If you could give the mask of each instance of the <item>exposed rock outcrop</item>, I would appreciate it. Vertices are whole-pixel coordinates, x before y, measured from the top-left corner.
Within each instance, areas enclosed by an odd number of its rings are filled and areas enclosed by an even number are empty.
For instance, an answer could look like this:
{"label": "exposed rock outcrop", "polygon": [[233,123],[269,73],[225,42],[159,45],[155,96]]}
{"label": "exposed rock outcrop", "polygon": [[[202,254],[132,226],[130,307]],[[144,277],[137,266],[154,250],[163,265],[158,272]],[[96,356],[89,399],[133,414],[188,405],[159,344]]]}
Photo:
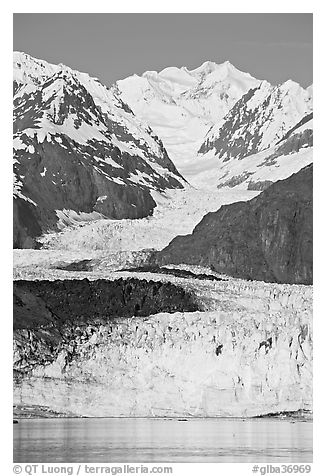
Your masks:
{"label": "exposed rock outcrop", "polygon": [[198,309],[194,299],[186,290],[169,283],[162,283],[131,278],[126,280],[120,279],[112,281],[104,280],[89,281],[85,279],[80,280],[32,281],[14,281],[14,329],[36,329],[40,326],[55,326],[59,331],[61,326],[68,325],[86,324],[97,319],[105,322],[116,317],[145,316],[161,311],[174,312],[182,310],[192,311]]}
{"label": "exposed rock outcrop", "polygon": [[312,233],[313,229],[312,204],[312,191],[313,169],[311,165],[285,180],[274,183],[257,197],[247,202],[241,202],[221,207],[217,212],[207,214],[190,235],[177,237],[163,250],[155,255],[153,259],[159,264],[177,263],[196,264],[212,267],[215,271],[242,278],[284,283],[312,284]]}

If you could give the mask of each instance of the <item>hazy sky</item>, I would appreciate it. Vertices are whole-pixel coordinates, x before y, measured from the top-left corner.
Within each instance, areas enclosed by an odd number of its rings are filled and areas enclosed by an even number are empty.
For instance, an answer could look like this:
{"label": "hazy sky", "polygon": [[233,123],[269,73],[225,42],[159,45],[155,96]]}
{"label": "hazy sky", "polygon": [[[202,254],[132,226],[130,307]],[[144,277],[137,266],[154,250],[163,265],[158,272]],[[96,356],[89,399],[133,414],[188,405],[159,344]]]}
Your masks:
{"label": "hazy sky", "polygon": [[205,61],[210,60],[218,63],[228,60],[241,70],[249,72],[258,79],[266,79],[274,85],[291,78],[305,87],[312,83],[312,14],[301,13],[233,14],[211,13],[193,14],[110,13],[98,14],[14,13],[14,50],[22,51],[53,63],[63,63],[73,68],[96,76],[107,85],[134,73],[140,74],[148,70],[160,70],[168,66],[186,66],[190,69],[197,67]]}

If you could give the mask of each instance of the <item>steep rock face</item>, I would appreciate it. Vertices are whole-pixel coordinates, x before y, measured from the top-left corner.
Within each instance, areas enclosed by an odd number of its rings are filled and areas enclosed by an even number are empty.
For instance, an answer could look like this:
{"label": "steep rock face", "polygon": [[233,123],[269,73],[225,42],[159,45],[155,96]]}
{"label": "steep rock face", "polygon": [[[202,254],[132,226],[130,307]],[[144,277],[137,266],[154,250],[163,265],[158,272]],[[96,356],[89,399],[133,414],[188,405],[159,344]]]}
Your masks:
{"label": "steep rock face", "polygon": [[160,264],[177,263],[198,264],[212,267],[216,271],[237,277],[274,282],[312,284],[312,164],[286,180],[277,182],[251,201],[237,203],[221,207],[217,212],[209,213],[195,228],[191,235],[177,237],[163,250],[155,255],[155,261]]}
{"label": "steep rock face", "polygon": [[154,131],[161,139],[170,156],[182,173],[185,165],[193,160],[209,128],[222,118],[249,89],[259,85],[259,81],[247,73],[240,71],[227,61],[221,64],[208,61],[192,71],[186,68],[168,67],[160,72],[152,71],[145,72],[142,76],[133,75],[116,83],[114,90],[124,102],[128,103],[136,114],[151,126]]}
{"label": "steep rock face", "polygon": [[95,79],[84,73],[80,73],[62,65],[56,66],[17,52],[14,57],[14,170],[15,174],[14,189],[14,247],[33,246],[33,238],[46,231],[57,228],[59,219],[61,225],[70,223],[72,217],[91,220],[102,217],[115,218],[137,218],[149,215],[156,205],[150,191],[160,191],[170,188],[182,188],[185,183],[168,156],[162,144],[148,126],[135,117],[129,106]]}
{"label": "steep rock face", "polygon": [[182,309],[191,311],[199,309],[192,296],[183,289],[168,283],[156,283],[151,281],[132,279],[120,279],[113,281],[102,280],[90,281],[86,279],[81,280],[31,281],[14,281],[14,330],[25,329],[35,329],[41,327],[55,327],[59,330],[66,325],[88,324],[97,320],[104,322],[120,316],[147,316],[157,311],[173,312]]}

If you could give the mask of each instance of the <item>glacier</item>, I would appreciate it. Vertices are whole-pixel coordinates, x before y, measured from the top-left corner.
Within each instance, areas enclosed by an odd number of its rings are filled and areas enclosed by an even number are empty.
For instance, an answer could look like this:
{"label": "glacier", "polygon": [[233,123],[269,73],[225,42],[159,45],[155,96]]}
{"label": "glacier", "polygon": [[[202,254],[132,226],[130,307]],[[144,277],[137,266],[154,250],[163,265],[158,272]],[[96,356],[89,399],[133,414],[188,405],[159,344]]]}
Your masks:
{"label": "glacier", "polygon": [[[198,301],[200,310],[189,312],[157,312],[144,317],[122,317],[99,323],[89,314],[87,324],[59,329],[54,325],[41,329],[59,340],[52,348],[40,339],[40,329],[24,328],[14,332],[14,366],[19,375],[14,382],[14,405],[26,407],[42,406],[60,414],[81,416],[134,417],[251,417],[273,413],[312,409],[312,287],[249,281],[220,276],[222,280],[217,282],[120,269],[144,264],[153,251],[162,250],[175,236],[189,234],[206,213],[215,211],[225,204],[249,200],[261,192],[258,186],[284,178],[312,162],[312,121],[301,122],[312,109],[312,87],[304,90],[292,82],[275,87],[238,70],[227,62],[219,65],[208,61],[195,70],[168,68],[160,72],[151,71],[119,81],[109,90],[96,79],[62,65],[55,66],[20,53],[15,53],[16,99],[29,115],[31,108],[22,98],[33,95],[49,77],[54,81],[43,88],[40,106],[54,95],[49,118],[43,111],[38,121],[43,127],[41,132],[33,126],[25,129],[25,141],[20,133],[13,139],[16,155],[30,161],[41,147],[58,149],[68,158],[67,146],[74,139],[77,153],[85,154],[85,141],[90,143],[89,155],[96,175],[122,186],[148,187],[148,197],[153,199],[153,216],[133,219],[102,219],[103,203],[109,202],[109,189],[101,187],[96,196],[96,210],[75,210],[68,204],[53,210],[60,223],[60,233],[46,232],[38,241],[43,250],[14,250],[14,280],[116,280],[141,279],[153,283],[171,283],[194,295]],[[62,90],[62,77],[66,77],[68,90],[74,82],[94,99],[94,109],[118,128],[120,135],[113,131],[105,140],[110,143],[110,153],[102,156],[91,141],[95,134],[100,143],[105,129],[94,120],[76,128],[69,116],[63,126],[55,123]],[[242,116],[249,117],[250,131],[243,157],[219,157],[215,146],[223,131],[227,132],[221,143],[236,144],[247,126]],[[168,183],[176,172],[172,163],[166,168],[167,151],[190,184],[177,175],[181,188],[154,187],[152,178]],[[16,195],[37,208],[38,204],[22,194],[22,185],[26,175],[23,170],[16,178]],[[144,167],[129,174],[126,182],[120,177],[122,169],[135,161],[144,161]],[[43,184],[54,174],[45,162],[40,164],[38,176]],[[66,265],[78,263],[86,260],[91,269],[68,270]],[[212,270],[180,265],[181,269],[210,274]],[[38,348],[44,359],[43,363],[29,358]],[[256,90],[251,101],[244,102],[243,97]],[[34,132],[40,141],[32,145]],[[110,166],[110,175],[100,168]],[[63,131],[72,137],[67,143]],[[111,146],[119,149],[113,156]],[[197,154],[205,139],[205,148]],[[130,134],[137,139],[130,142]]]}
{"label": "glacier", "polygon": [[[14,404],[25,406],[39,405],[49,407],[52,411],[82,416],[147,417],[187,416],[192,417],[249,417],[287,411],[312,410],[312,294],[310,286],[269,284],[232,279],[216,282],[177,279],[165,276],[163,280],[170,280],[196,293],[204,306],[202,311],[191,312],[161,313],[143,317],[119,318],[106,324],[80,326],[72,330],[66,329],[65,342],[54,362],[33,367],[32,373],[14,383]],[[19,334],[15,343],[14,362],[19,368],[26,348],[37,345],[37,331],[25,331],[25,347],[21,347]],[[151,275],[147,279],[162,280],[163,276]]]}
{"label": "glacier", "polygon": [[[177,234],[188,234],[207,212],[215,210],[224,204],[252,198],[261,192],[235,189],[223,190],[198,190],[191,188],[153,195],[157,203],[153,216],[138,220],[101,220],[65,228],[61,233],[44,235],[42,250],[14,250],[14,279],[37,280],[110,280],[134,278],[157,282],[170,282],[194,294],[201,304],[201,310],[193,312],[158,313],[143,317],[120,318],[108,324],[88,324],[80,328],[79,335],[72,338],[68,328],[65,343],[58,351],[55,360],[33,368],[33,372],[14,382],[14,405],[29,407],[37,405],[49,407],[54,412],[86,416],[171,416],[204,417],[221,416],[248,417],[280,412],[312,409],[312,286],[269,283],[222,277],[223,281],[184,279],[169,275],[122,271],[121,268],[142,265],[153,250],[163,249]],[[14,361],[19,369],[30,345],[38,345],[35,333],[25,329],[22,337],[17,334],[15,341]],[[61,265],[76,262],[89,259],[92,266],[90,271],[66,271]],[[211,270],[193,266],[173,265],[173,267],[211,274]]]}

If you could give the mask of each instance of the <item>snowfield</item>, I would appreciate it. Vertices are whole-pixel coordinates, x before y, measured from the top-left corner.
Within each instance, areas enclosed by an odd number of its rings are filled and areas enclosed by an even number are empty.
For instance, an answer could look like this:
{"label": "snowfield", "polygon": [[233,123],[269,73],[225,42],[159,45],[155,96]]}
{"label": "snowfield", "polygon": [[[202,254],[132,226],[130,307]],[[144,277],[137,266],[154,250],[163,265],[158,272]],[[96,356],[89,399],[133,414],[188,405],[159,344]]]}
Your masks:
{"label": "snowfield", "polygon": [[258,86],[261,82],[249,74],[239,70],[227,61],[221,64],[208,61],[191,71],[186,68],[168,67],[160,72],[152,71],[145,72],[142,76],[134,75],[118,81],[114,87],[115,92],[121,97],[144,122],[148,123],[153,130],[161,139],[169,155],[183,176],[188,179],[186,172],[188,163],[196,159],[197,152],[210,128],[228,112],[238,99],[251,88]]}

